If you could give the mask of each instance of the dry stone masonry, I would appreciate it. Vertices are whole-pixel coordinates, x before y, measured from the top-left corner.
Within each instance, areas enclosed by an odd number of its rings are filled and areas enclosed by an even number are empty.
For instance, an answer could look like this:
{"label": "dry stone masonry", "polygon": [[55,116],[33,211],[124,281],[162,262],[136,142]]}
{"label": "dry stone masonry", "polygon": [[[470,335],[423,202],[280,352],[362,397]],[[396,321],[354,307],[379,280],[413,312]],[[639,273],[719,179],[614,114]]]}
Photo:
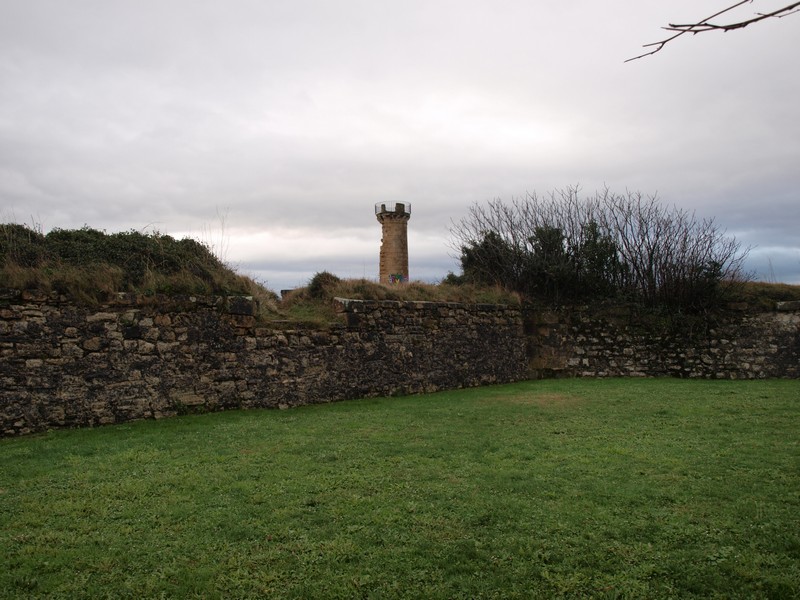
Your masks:
{"label": "dry stone masonry", "polygon": [[99,308],[79,307],[48,296],[10,291],[0,308],[0,435],[24,434],[54,427],[92,426],[148,418],[160,418],[188,412],[263,407],[285,407],[363,397],[417,393],[525,379],[527,359],[519,309],[505,306],[404,302],[337,301],[342,321],[322,329],[282,329],[257,325],[250,298],[162,298],[151,300],[122,295],[114,302]]}
{"label": "dry stone masonry", "polygon": [[107,305],[96,308],[74,305],[59,297],[7,290],[0,294],[0,435],[18,435],[59,427],[93,426],[139,419],[167,417],[187,412],[266,407],[279,408],[357,398],[418,393],[544,377],[668,376],[714,378],[800,377],[800,303],[784,303],[770,312],[730,311],[709,319],[663,319],[637,313],[635,307],[582,307],[557,310],[443,303],[336,300],[341,321],[322,328],[310,329],[287,324],[264,326],[256,322],[252,298],[193,297],[141,298],[123,294]]}
{"label": "dry stone masonry", "polygon": [[529,347],[531,378],[557,377],[666,376],[690,378],[741,379],[770,378],[800,378],[800,302],[778,303],[775,311],[751,312],[744,305],[707,318],[661,317],[639,313],[633,306],[580,307],[558,310],[526,310],[524,318]]}

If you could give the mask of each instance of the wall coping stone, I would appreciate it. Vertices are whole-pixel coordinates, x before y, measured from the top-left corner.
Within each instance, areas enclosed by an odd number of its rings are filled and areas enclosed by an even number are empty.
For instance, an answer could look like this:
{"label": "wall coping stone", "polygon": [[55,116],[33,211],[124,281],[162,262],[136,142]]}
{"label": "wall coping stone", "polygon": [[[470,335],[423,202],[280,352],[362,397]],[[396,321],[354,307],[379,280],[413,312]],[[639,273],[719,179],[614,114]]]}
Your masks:
{"label": "wall coping stone", "polygon": [[401,308],[420,310],[443,307],[472,309],[484,312],[507,310],[520,310],[520,307],[506,304],[446,302],[415,300],[408,301],[351,299],[340,297],[333,297],[334,306],[338,312],[359,312],[367,308],[374,307]]}

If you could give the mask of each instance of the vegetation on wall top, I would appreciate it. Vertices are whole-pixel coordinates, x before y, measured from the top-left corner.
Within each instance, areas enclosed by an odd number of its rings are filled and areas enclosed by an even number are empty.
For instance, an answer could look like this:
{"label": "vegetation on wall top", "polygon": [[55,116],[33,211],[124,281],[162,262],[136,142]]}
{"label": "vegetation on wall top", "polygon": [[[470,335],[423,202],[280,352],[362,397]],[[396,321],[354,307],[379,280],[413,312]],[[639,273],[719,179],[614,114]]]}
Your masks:
{"label": "vegetation on wall top", "polygon": [[77,230],[55,229],[46,234],[21,224],[1,224],[0,232],[0,287],[58,292],[78,301],[93,303],[105,300],[111,293],[130,292],[141,294],[253,295],[273,306],[276,296],[247,277],[237,274],[216,257],[206,245],[190,238],[177,240],[159,232],[145,233],[135,230],[110,234],[85,226]]}
{"label": "vegetation on wall top", "polygon": [[[111,234],[85,226],[78,230],[55,229],[46,234],[21,224],[0,224],[0,288],[55,292],[80,303],[98,304],[119,291],[144,295],[248,295],[258,300],[259,315],[268,320],[283,319],[322,322],[334,318],[331,300],[335,297],[370,300],[422,301],[503,304],[636,300],[646,305],[704,308],[724,301],[745,301],[758,308],[771,308],[777,300],[800,300],[800,286],[746,282],[741,275],[742,254],[734,240],[730,242],[711,224],[702,221],[700,228],[688,215],[665,212],[652,202],[634,205],[637,211],[651,210],[652,223],[635,212],[637,228],[629,229],[640,237],[623,240],[608,233],[608,213],[586,212],[570,195],[559,213],[552,198],[542,204],[535,198],[509,206],[498,202],[473,207],[469,217],[454,227],[453,234],[461,252],[462,275],[449,274],[438,284],[412,283],[389,286],[365,279],[344,279],[323,270],[312,277],[307,286],[290,292],[281,302],[275,293],[250,278],[236,273],[205,244],[189,238],[177,240],[160,232],[145,233],[134,230]],[[694,254],[682,255],[699,232],[711,233],[696,242]],[[674,235],[683,226],[684,237]]]}
{"label": "vegetation on wall top", "polygon": [[386,286],[365,279],[347,280],[325,271],[316,274],[305,287],[292,291],[282,303],[275,293],[248,277],[238,274],[216,256],[207,245],[189,238],[177,240],[159,232],[145,233],[134,230],[111,234],[85,226],[78,230],[55,229],[46,234],[21,224],[0,224],[0,288],[56,292],[80,303],[96,304],[119,292],[130,292],[142,295],[247,295],[258,299],[260,316],[268,320],[283,319],[321,323],[335,319],[331,300],[335,297],[371,300],[399,300],[518,304],[519,296],[495,286],[461,286],[416,283]]}
{"label": "vegetation on wall top", "polygon": [[470,303],[502,304],[519,305],[521,301],[520,295],[497,286],[468,285],[456,285],[444,282],[439,284],[412,282],[404,284],[386,285],[365,279],[343,279],[325,270],[314,275],[305,287],[290,292],[283,300],[280,308],[289,316],[300,320],[321,321],[334,319],[332,300],[337,297],[360,300],[415,301]]}

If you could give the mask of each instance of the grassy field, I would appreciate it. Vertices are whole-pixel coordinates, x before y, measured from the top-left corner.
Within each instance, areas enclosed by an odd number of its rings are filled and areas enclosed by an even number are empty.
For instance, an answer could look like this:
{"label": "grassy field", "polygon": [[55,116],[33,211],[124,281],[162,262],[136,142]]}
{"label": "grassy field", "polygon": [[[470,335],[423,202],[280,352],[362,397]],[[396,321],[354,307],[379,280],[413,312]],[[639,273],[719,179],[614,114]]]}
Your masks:
{"label": "grassy field", "polygon": [[169,598],[532,598],[585,597],[630,598],[800,598],[800,381],[561,380],[536,382],[402,398],[364,400],[282,411],[232,412],[0,440],[0,597]]}

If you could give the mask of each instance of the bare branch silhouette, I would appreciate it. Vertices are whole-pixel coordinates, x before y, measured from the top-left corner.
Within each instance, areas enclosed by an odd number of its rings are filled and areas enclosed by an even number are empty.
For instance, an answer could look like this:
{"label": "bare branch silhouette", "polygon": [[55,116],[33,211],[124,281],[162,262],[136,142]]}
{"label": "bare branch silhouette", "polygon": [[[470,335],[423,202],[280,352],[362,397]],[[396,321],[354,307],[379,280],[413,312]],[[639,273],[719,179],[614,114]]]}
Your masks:
{"label": "bare branch silhouette", "polygon": [[655,48],[650,51],[626,60],[628,62],[652,55],[663,49],[666,44],[687,33],[695,34],[713,31],[730,31],[744,28],[751,24],[772,18],[781,18],[800,11],[800,2],[793,3],[768,13],[757,13],[754,17],[740,21],[723,24],[710,23],[711,20],[740,6],[753,2],[753,0],[743,0],[695,23],[681,24],[672,23],[662,28],[675,34],[661,41],[645,44],[643,48]]}

